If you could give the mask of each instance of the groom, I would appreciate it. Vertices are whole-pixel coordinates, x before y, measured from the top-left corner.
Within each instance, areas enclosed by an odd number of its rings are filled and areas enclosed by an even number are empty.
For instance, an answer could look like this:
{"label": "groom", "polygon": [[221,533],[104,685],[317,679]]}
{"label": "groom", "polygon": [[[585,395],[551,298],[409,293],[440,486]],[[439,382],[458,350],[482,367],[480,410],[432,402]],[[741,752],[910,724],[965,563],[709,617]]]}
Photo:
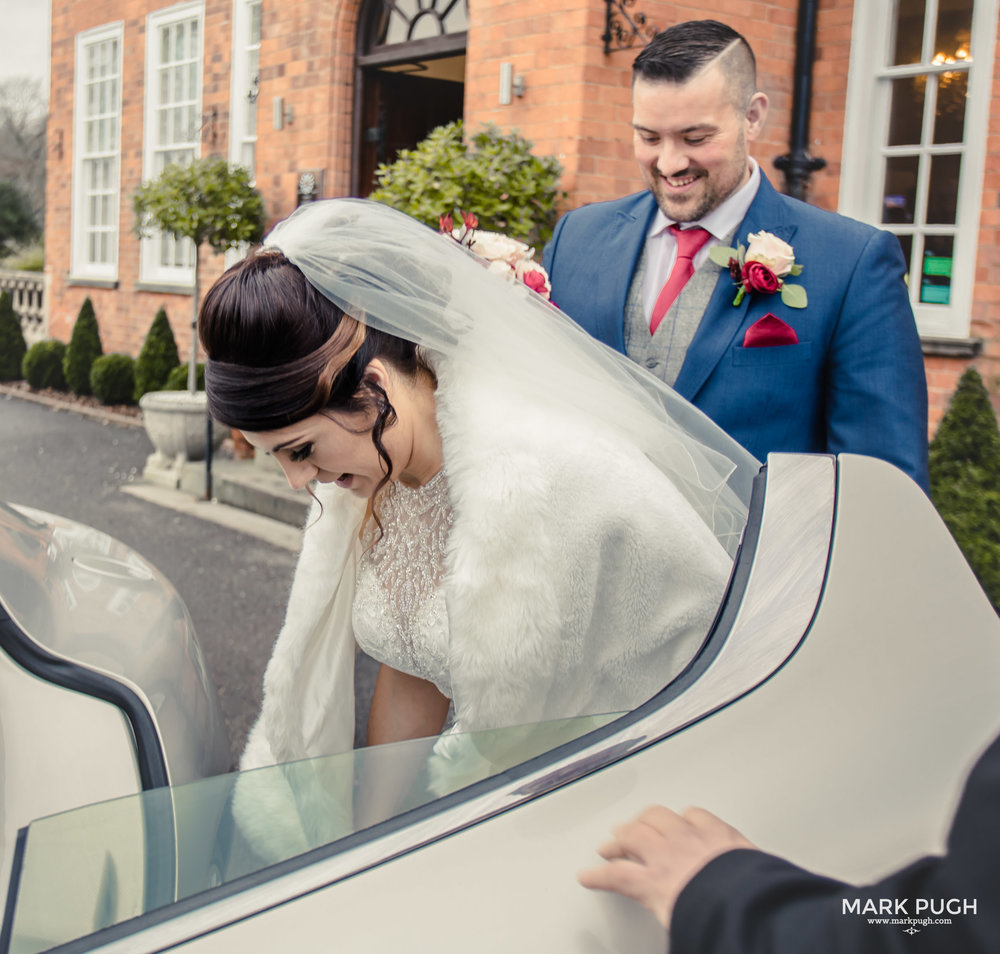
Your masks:
{"label": "groom", "polygon": [[[857,453],[881,457],[897,465],[927,490],[927,393],[921,350],[904,280],[905,264],[895,236],[776,193],[747,149],[764,125],[769,100],[756,87],[755,56],[744,38],[726,25],[707,20],[680,23],[657,35],[635,60],[633,71],[633,147],[649,191],[571,211],[560,220],[542,259],[552,280],[552,300],[594,336],[639,362],[697,406],[762,461],[770,451]],[[743,269],[721,250],[741,245],[762,264]]]}

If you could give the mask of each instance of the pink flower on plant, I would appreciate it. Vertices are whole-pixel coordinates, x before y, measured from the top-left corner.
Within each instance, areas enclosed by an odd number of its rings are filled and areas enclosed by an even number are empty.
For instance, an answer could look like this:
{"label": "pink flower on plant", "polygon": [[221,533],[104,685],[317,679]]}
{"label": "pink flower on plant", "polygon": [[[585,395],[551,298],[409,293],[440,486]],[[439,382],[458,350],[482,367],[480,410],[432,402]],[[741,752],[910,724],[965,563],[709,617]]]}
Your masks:
{"label": "pink flower on plant", "polygon": [[463,210],[461,213],[463,224],[466,229],[475,229],[479,225],[477,216],[473,213],[467,213]]}
{"label": "pink flower on plant", "polygon": [[452,231],[454,226],[452,217],[450,214],[447,214],[439,216],[439,231],[443,233],[450,234]]}

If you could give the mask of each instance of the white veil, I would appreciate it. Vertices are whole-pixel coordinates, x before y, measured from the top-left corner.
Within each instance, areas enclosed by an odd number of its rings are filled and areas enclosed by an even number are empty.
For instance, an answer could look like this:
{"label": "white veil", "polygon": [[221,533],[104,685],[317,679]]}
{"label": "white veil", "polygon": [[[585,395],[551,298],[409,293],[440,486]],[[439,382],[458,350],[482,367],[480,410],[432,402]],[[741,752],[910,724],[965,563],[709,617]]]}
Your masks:
{"label": "white veil", "polygon": [[496,374],[500,368],[511,388],[535,401],[589,415],[635,443],[679,489],[730,554],[734,555],[746,517],[751,485],[760,463],[705,416],[639,365],[594,339],[564,314],[524,286],[487,271],[484,261],[448,237],[440,235],[402,213],[375,202],[359,199],[332,199],[304,205],[274,228],[263,244],[279,249],[329,300],[366,325],[412,341],[427,350]]}

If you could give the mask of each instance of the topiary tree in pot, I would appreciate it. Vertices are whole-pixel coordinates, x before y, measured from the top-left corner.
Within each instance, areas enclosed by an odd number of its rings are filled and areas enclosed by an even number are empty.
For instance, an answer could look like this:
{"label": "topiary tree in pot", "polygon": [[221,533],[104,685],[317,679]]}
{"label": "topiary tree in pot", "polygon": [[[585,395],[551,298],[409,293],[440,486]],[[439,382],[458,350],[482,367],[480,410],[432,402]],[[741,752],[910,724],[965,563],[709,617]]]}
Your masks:
{"label": "topiary tree in pot", "polygon": [[929,460],[931,498],[994,607],[1000,613],[1000,431],[988,393],[977,370],[969,367],[961,378],[949,406],[930,445]]}
{"label": "topiary tree in pot", "polygon": [[558,204],[566,195],[557,186],[563,169],[556,158],[532,155],[532,143],[515,133],[505,134],[490,124],[467,139],[461,120],[437,128],[412,150],[401,150],[395,162],[377,167],[377,186],[370,197],[402,211],[428,225],[436,228],[442,215],[464,211],[476,214],[481,228],[500,232],[539,248],[550,238],[558,216]]}
{"label": "topiary tree in pot", "polygon": [[244,244],[259,242],[263,235],[265,218],[262,198],[251,182],[249,172],[241,166],[231,165],[223,158],[207,157],[184,164],[170,164],[154,179],[142,185],[133,197],[137,236],[146,237],[158,230],[179,239],[190,239],[195,246],[192,306],[192,339],[189,361],[189,392],[195,393],[197,338],[195,334],[200,296],[200,275],[199,262],[202,246],[207,245],[218,254]]}
{"label": "topiary tree in pot", "polygon": [[0,381],[14,381],[23,379],[22,364],[27,348],[19,318],[15,312],[10,294],[5,291],[0,293]]}
{"label": "topiary tree in pot", "polygon": [[163,389],[172,371],[180,366],[180,359],[175,339],[165,310],[162,306],[157,312],[135,362],[134,370],[135,380],[134,399],[137,403],[146,392]]}
{"label": "topiary tree in pot", "polygon": [[98,325],[91,299],[87,297],[84,301],[76,319],[65,354],[63,368],[66,384],[76,395],[88,395],[92,393],[90,387],[90,373],[94,360],[103,354]]}

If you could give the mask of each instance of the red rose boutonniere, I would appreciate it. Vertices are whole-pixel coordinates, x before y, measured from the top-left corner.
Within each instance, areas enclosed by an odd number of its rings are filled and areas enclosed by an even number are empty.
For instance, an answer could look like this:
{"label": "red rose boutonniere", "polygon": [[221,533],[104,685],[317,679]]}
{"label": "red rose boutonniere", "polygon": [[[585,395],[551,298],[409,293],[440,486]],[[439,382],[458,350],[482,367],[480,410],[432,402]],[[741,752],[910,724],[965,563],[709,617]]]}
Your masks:
{"label": "red rose boutonniere", "polygon": [[439,216],[439,232],[452,238],[489,263],[488,269],[513,281],[519,281],[548,301],[551,288],[548,274],[534,259],[534,249],[525,243],[500,233],[479,229],[477,216],[461,211],[463,226],[455,228],[451,214]]}
{"label": "red rose boutonniere", "polygon": [[733,302],[734,306],[739,305],[747,293],[755,292],[769,294],[780,292],[782,301],[787,307],[804,308],[807,304],[807,295],[804,287],[786,282],[785,276],[797,276],[803,271],[803,266],[796,264],[792,247],[772,234],[763,231],[748,234],[748,246],[739,245],[736,249],[713,246],[709,253],[711,260],[722,267],[728,268],[738,290]]}

